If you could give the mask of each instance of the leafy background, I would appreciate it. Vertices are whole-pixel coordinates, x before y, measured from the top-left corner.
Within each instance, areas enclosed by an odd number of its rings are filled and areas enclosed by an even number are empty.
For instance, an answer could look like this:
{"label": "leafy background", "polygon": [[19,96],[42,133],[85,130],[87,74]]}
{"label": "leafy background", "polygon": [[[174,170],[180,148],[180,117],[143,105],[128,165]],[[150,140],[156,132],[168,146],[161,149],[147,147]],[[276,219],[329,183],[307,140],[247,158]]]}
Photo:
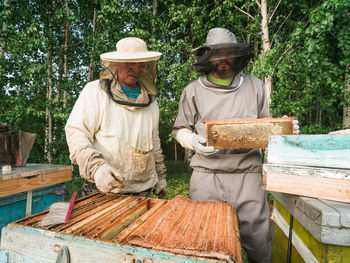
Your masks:
{"label": "leafy background", "polygon": [[[185,152],[171,136],[171,129],[177,114],[178,101],[183,88],[198,77],[192,67],[193,59],[189,54],[192,49],[204,44],[207,31],[213,27],[225,27],[235,33],[239,41],[250,43],[254,46],[254,57],[244,72],[261,78],[272,77],[271,110],[274,117],[295,116],[299,119],[302,134],[320,134],[343,128],[343,109],[350,104],[349,88],[350,52],[350,0],[303,0],[287,1],[271,0],[267,2],[269,19],[268,26],[271,48],[268,52],[263,52],[261,36],[262,14],[260,7],[262,1],[216,0],[195,0],[191,1],[169,0],[31,0],[1,0],[0,8],[0,123],[7,123],[11,130],[21,130],[38,134],[28,162],[41,163],[70,164],[69,155],[64,133],[64,125],[81,90],[87,82],[98,78],[100,69],[99,54],[113,50],[117,41],[125,36],[136,36],[145,40],[150,50],[162,51],[163,55],[158,65],[158,79],[160,114],[160,134],[164,156],[169,170],[169,190],[167,198],[177,193],[187,195],[189,175],[186,165],[181,164],[182,168],[176,167],[173,160],[184,160]],[[79,188],[83,182],[74,166],[74,180],[66,186],[71,189]]]}
{"label": "leafy background", "polygon": [[[255,55],[244,72],[263,79],[272,76],[271,111],[274,117],[297,116],[303,134],[325,133],[342,128],[344,107],[349,105],[350,33],[350,2],[345,0],[334,0],[318,1],[310,0],[282,1],[272,0],[267,2],[269,18],[268,25],[271,49],[263,53],[261,35],[261,11],[259,1],[217,0],[198,0],[190,1],[168,0],[108,1],[94,0],[90,1],[76,0],[16,0],[2,0],[0,4],[0,92],[0,123],[7,123],[11,130],[21,130],[38,134],[28,162],[63,164],[70,164],[69,155],[64,133],[64,125],[81,90],[87,82],[98,78],[100,69],[99,54],[113,50],[117,41],[125,36],[136,36],[145,40],[150,50],[162,51],[163,55],[159,62],[157,84],[159,91],[158,101],[160,106],[160,134],[164,156],[167,161],[185,159],[185,150],[172,138],[171,129],[176,117],[179,98],[184,87],[199,76],[192,68],[193,58],[190,54],[191,49],[204,44],[208,29],[215,27],[225,27],[235,33],[239,41],[252,43]],[[76,186],[81,183],[76,167],[74,173]]]}

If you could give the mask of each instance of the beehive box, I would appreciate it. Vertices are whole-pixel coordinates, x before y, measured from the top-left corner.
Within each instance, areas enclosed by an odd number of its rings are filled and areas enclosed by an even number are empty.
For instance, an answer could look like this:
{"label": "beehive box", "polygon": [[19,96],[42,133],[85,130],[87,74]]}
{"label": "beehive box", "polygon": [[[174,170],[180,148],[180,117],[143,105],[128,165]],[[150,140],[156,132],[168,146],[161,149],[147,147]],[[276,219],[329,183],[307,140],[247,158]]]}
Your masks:
{"label": "beehive box", "polygon": [[[274,199],[274,209],[272,214],[272,218],[275,223],[274,228],[274,236],[272,258],[272,263],[287,262],[288,248],[288,238],[292,243],[290,254],[290,262],[325,263],[336,263],[349,262],[350,256],[350,204],[346,203],[308,197],[272,192]],[[290,228],[292,234],[290,240],[289,238]],[[291,217],[293,221],[291,225]]]}
{"label": "beehive box", "polygon": [[71,180],[72,176],[72,166],[68,165],[38,164],[28,164],[24,167],[12,167],[11,172],[5,174],[0,171],[0,234],[3,227],[9,223],[29,215],[40,212],[47,209],[52,203],[62,201],[64,200],[65,190],[65,186],[64,182]]}
{"label": "beehive box", "polygon": [[4,228],[1,240],[2,257],[6,257],[7,262],[56,262],[57,257],[66,257],[72,262],[99,262],[102,258],[104,262],[242,262],[237,217],[233,206],[220,202],[203,202],[190,200],[184,197],[178,196],[171,200],[163,200],[113,194],[97,194],[78,200],[75,205],[69,223],[39,228],[38,224],[42,218],[46,216],[47,211],[13,223]]}
{"label": "beehive box", "polygon": [[213,146],[217,149],[240,149],[267,148],[270,135],[294,134],[294,131],[292,121],[296,118],[292,117],[287,118],[272,118],[250,119],[240,119],[218,120],[209,120],[205,121],[207,138],[207,146]]}
{"label": "beehive box", "polygon": [[[10,196],[0,197],[0,235],[1,237],[2,228],[6,226],[9,223],[20,219],[25,217],[26,211],[26,207],[27,197],[26,193],[18,193]],[[33,214],[41,212],[48,209],[51,204],[57,202],[64,201],[65,191],[65,183],[54,185],[33,190],[32,193],[32,212]]]}
{"label": "beehive box", "polygon": [[272,191],[294,194],[345,202],[350,203],[350,135],[297,135],[291,136],[286,135],[282,136],[271,136],[268,148],[268,163],[263,165],[263,181],[264,189]]}

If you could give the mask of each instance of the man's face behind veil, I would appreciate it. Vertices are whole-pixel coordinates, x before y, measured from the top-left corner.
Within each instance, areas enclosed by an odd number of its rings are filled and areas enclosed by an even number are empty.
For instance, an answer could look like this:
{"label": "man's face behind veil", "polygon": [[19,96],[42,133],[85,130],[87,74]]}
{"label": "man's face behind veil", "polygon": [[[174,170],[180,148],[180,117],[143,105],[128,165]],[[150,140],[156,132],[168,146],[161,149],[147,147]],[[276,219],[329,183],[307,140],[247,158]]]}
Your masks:
{"label": "man's face behind veil", "polygon": [[231,56],[226,52],[222,50],[214,50],[213,52],[209,53],[209,59],[211,63],[212,67],[212,72],[216,74],[213,74],[220,78],[226,78],[231,76],[233,72],[233,66],[234,60],[233,56]]}
{"label": "man's face behind veil", "polygon": [[142,72],[145,68],[145,63],[137,62],[139,63],[123,62],[119,62],[118,64],[117,71],[118,82],[122,85],[129,88],[136,88],[136,85],[140,78],[140,76]]}

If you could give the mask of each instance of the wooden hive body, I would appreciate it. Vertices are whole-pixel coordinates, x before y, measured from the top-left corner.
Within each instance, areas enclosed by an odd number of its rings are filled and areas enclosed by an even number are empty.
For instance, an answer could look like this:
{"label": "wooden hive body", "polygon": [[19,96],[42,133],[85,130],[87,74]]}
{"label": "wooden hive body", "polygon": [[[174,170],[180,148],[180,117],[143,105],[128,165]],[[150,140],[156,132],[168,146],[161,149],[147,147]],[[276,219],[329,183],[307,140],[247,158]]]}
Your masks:
{"label": "wooden hive body", "polygon": [[[38,224],[42,218],[46,216],[47,211],[38,214],[15,222],[4,228],[1,245],[1,249],[8,252],[8,262],[16,262],[11,260],[20,256],[35,259],[35,262],[55,262],[59,250],[63,248],[69,251],[71,262],[98,262],[99,257],[103,257],[104,262],[133,262],[137,260],[144,262],[242,262],[237,219],[234,207],[220,202],[206,202],[194,201],[179,196],[171,200],[163,200],[113,194],[96,194],[77,201],[72,212],[71,219],[68,223],[39,228]],[[32,239],[31,243],[24,247],[13,241],[21,236],[25,240]],[[45,257],[39,254],[40,250],[45,250]]]}
{"label": "wooden hive body", "polygon": [[264,175],[263,178],[263,185],[266,190],[332,200],[350,203],[350,135],[297,135],[291,136],[285,135],[283,136],[271,136],[268,149],[268,163],[263,166]]}

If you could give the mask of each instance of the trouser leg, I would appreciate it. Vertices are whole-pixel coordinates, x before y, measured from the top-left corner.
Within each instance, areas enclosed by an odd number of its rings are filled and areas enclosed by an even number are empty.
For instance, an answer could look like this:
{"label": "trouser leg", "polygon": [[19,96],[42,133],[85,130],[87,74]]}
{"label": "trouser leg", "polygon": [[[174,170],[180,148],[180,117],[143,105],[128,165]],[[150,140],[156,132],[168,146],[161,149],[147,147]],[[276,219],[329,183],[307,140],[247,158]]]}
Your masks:
{"label": "trouser leg", "polygon": [[189,196],[191,200],[208,201],[224,201],[223,188],[217,178],[215,174],[210,173],[200,172],[194,170],[191,177],[190,182]]}
{"label": "trouser leg", "polygon": [[246,250],[249,262],[271,262],[271,234],[269,226],[269,214],[266,193],[262,188],[261,177],[260,173],[235,174],[217,174],[194,171],[191,177],[190,186],[190,198],[195,200],[208,201],[221,201],[229,203],[235,207],[240,223],[239,227],[242,247]]}
{"label": "trouser leg", "polygon": [[[269,221],[270,217],[266,193],[262,188],[262,181],[260,173],[249,173],[245,174],[240,174],[238,180],[235,180],[237,185],[241,185],[241,187],[235,187],[235,189],[229,189],[225,194],[227,202],[235,206],[239,218],[240,226],[241,243],[245,250],[246,250],[249,262],[270,263],[271,261],[272,237],[270,229],[270,225]],[[225,185],[230,182],[224,182]],[[228,179],[222,175],[225,179]]]}

